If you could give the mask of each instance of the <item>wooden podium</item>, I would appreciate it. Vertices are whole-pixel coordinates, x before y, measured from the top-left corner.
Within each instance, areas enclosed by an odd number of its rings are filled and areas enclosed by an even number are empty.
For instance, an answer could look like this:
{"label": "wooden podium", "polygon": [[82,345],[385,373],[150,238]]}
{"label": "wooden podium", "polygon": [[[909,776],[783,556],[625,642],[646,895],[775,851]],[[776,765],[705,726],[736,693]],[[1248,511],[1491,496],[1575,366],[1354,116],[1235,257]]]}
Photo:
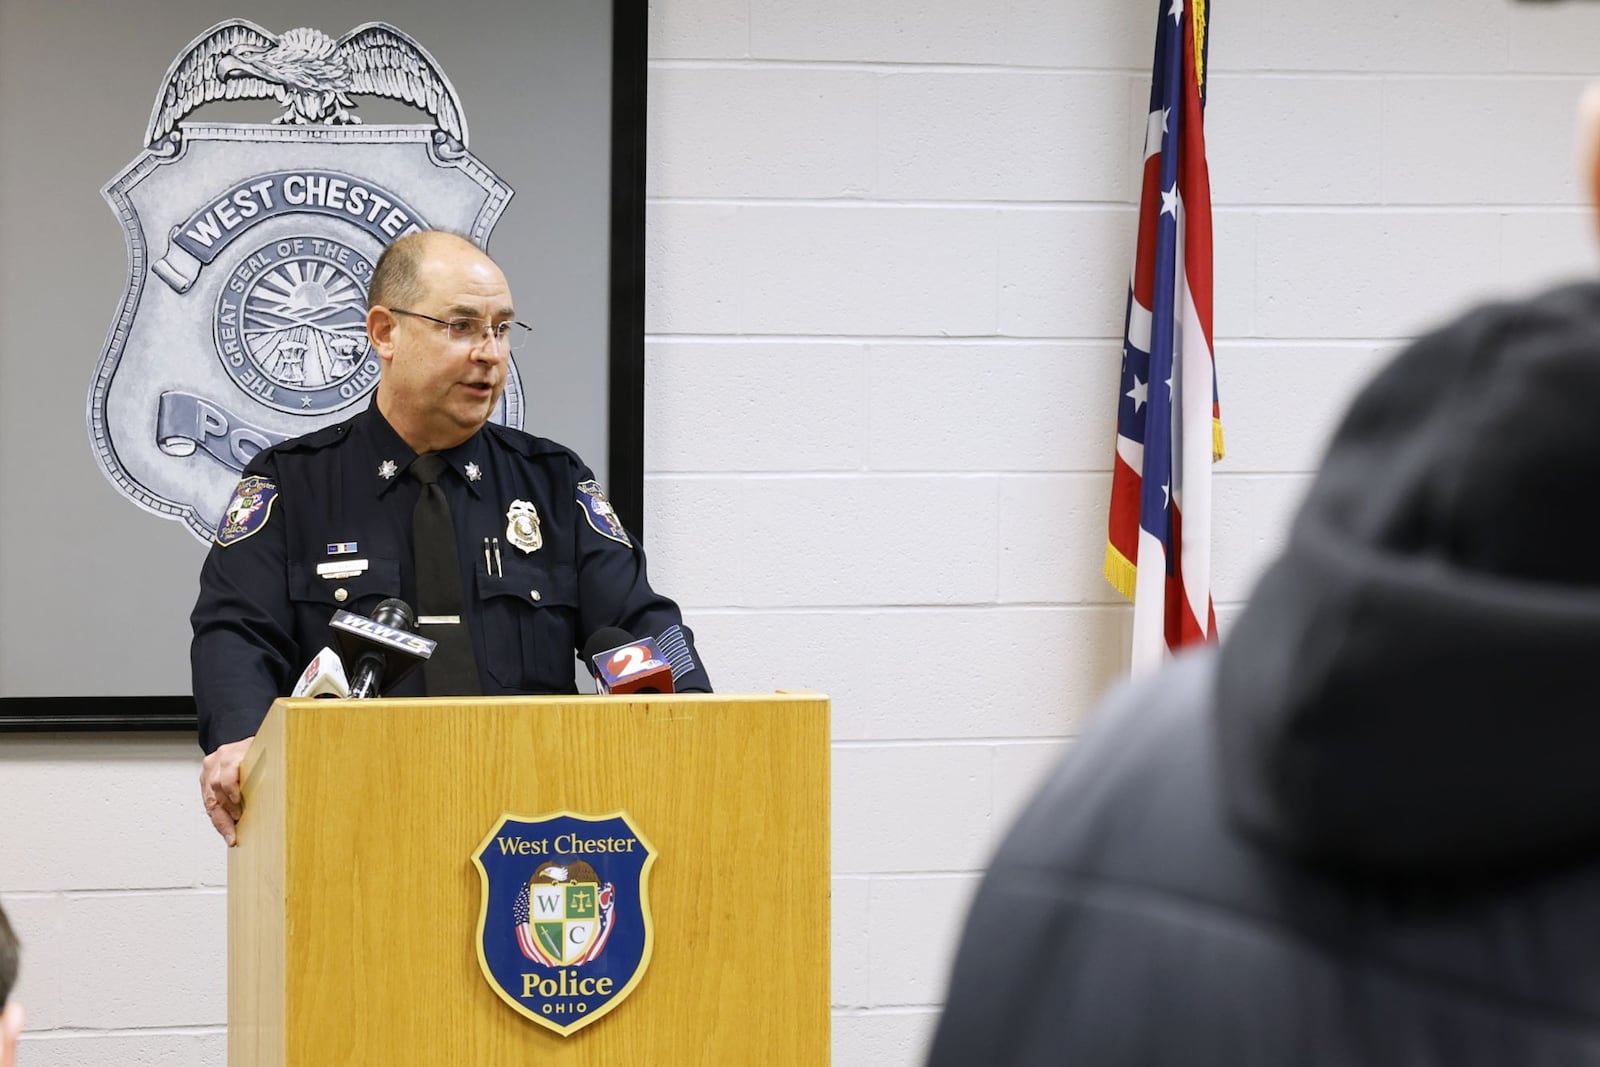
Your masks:
{"label": "wooden podium", "polygon": [[[814,1067],[829,1061],[829,707],[818,695],[735,696],[682,694],[644,697],[552,697],[340,701],[283,699],[275,703],[244,763],[245,811],[229,861],[229,1063],[234,1067],[320,1067],[368,1064],[748,1065]],[[568,1037],[521,1016],[491,985],[479,961],[479,923],[485,884],[472,857],[503,815],[536,816],[563,811],[600,815],[623,810],[657,853],[647,879],[654,945],[642,978],[628,997]]]}

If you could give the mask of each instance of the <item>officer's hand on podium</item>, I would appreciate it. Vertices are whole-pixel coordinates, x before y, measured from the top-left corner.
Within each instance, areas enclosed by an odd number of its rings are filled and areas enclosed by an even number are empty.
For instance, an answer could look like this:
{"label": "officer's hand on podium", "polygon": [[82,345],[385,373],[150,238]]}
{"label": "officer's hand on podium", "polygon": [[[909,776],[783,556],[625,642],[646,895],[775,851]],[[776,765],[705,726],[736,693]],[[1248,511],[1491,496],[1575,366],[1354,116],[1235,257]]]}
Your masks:
{"label": "officer's hand on podium", "polygon": [[242,813],[242,794],[240,784],[240,767],[254,737],[250,737],[220,746],[204,758],[200,778],[203,804],[214,827],[230,847],[235,845],[235,826]]}

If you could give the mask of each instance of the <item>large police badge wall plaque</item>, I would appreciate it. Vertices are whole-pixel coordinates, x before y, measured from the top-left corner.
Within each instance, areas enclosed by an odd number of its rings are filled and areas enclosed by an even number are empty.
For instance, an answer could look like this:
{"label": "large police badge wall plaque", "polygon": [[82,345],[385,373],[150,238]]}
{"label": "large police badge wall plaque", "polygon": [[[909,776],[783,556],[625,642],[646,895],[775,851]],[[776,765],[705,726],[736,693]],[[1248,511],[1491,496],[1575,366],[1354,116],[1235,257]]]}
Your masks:
{"label": "large police badge wall plaque", "polygon": [[[468,131],[460,100],[442,69],[419,43],[394,25],[367,22],[336,40],[317,29],[296,28],[277,36],[249,21],[232,18],[200,34],[172,63],[156,97],[141,154],[102,190],[125,232],[130,264],[126,288],[97,366],[87,409],[88,430],[98,463],[111,484],[144,509],[181,522],[199,539],[209,541],[246,463],[266,446],[351,416],[376,388],[380,365],[365,336],[366,287],[379,254],[398,237],[423,229],[455,230],[484,247],[513,190],[467,149]],[[274,98],[282,111],[264,124],[198,123],[187,118],[208,101]],[[403,100],[431,120],[413,125],[365,125],[354,112],[360,94]],[[493,420],[521,428],[524,402],[515,362]]]}
{"label": "large police badge wall plaque", "polygon": [[596,817],[563,811],[539,816],[503,815],[471,857],[481,876],[483,893],[478,930],[478,957],[484,976],[495,993],[519,1013],[562,1036],[569,1036],[615,1009],[640,984],[650,960],[654,937],[646,882],[657,853],[624,811]]}

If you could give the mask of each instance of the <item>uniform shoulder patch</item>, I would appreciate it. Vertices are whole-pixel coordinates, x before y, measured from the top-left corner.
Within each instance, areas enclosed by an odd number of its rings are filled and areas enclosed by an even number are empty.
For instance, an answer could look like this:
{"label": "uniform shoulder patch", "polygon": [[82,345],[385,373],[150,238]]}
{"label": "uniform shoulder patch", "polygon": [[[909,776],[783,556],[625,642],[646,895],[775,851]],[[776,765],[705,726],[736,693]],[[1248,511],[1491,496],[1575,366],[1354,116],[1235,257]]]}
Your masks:
{"label": "uniform shoulder patch", "polygon": [[586,519],[596,532],[623,545],[631,547],[631,542],[626,530],[597,480],[589,479],[578,483],[576,500],[582,506]]}
{"label": "uniform shoulder patch", "polygon": [[247,538],[260,530],[269,519],[278,491],[276,484],[270,479],[259,476],[248,476],[240,480],[217,528],[214,539],[219,546],[227,547]]}

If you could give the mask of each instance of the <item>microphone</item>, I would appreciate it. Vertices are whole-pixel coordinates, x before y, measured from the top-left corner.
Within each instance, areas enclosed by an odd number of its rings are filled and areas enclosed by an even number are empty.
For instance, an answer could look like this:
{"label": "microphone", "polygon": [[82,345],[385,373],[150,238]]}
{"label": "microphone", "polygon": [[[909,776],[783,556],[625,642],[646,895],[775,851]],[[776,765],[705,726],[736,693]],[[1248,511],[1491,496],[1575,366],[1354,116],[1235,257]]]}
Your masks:
{"label": "microphone", "polygon": [[349,697],[349,687],[343,664],[338,655],[332,648],[324,647],[308,664],[290,695],[294,697],[333,698]]}
{"label": "microphone", "polygon": [[661,658],[652,637],[635,638],[619,628],[602,628],[589,639],[584,648],[582,658],[595,678],[599,692],[613,694],[644,693],[674,693],[673,677],[670,665]]}
{"label": "microphone", "polygon": [[432,655],[438,642],[411,632],[416,618],[408,604],[397,598],[389,598],[379,603],[369,618],[342,610],[335,612],[329,624],[339,651],[345,663],[354,665],[350,673],[350,697],[367,698],[377,696],[400,681],[419,663]]}

